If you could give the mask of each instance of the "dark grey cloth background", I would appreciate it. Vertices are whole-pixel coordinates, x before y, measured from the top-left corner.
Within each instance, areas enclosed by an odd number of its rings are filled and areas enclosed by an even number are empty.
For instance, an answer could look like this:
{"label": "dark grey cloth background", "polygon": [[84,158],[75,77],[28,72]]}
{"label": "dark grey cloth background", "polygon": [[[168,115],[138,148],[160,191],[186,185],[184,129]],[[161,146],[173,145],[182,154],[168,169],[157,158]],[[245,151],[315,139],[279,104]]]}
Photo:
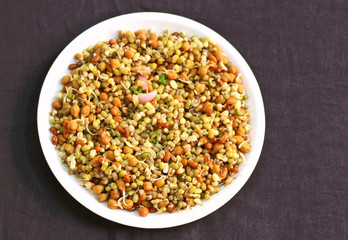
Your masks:
{"label": "dark grey cloth background", "polygon": [[[0,5],[0,48],[1,52],[0,79],[1,83],[0,146],[0,239],[227,239],[348,239],[348,233],[348,163],[347,139],[348,93],[348,45],[348,2],[344,0],[330,0],[312,1],[292,0],[186,1],[37,1],[17,1],[1,0]],[[219,210],[200,220],[183,226],[160,230],[144,230],[123,226],[101,218],[79,204],[57,182],[47,165],[39,144],[36,123],[36,114],[39,92],[48,69],[62,49],[80,33],[100,21],[123,14],[138,11],[156,11],[178,14],[198,21],[217,31],[235,46],[245,58],[257,77],[264,98],[267,126],[265,142],[259,162],[251,178],[238,194]]]}

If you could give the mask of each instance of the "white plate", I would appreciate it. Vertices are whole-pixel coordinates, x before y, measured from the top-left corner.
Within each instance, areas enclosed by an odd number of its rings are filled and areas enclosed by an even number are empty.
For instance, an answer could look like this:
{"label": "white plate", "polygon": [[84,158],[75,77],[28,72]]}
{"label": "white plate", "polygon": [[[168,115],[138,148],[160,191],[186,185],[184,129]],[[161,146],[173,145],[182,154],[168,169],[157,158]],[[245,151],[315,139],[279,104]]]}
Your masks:
{"label": "white plate", "polygon": [[[170,14],[149,12],[128,14],[112,18],[102,22],[88,29],[77,37],[62,51],[53,64],[46,77],[41,90],[39,101],[37,117],[38,129],[41,146],[47,162],[53,173],[63,187],[81,204],[93,212],[107,219],[122,224],[142,228],[163,228],[181,225],[197,220],[213,212],[225,204],[239,191],[249,178],[258,161],[264,141],[265,125],[265,117],[262,96],[257,82],[250,68],[244,59],[231,44],[213,30],[197,22],[183,17]],[[166,29],[179,32],[183,31],[189,36],[210,37],[220,46],[230,61],[239,68],[243,76],[243,85],[249,97],[247,102],[251,117],[251,139],[252,151],[246,155],[247,163],[240,164],[238,176],[230,185],[221,188],[220,192],[212,196],[210,201],[203,201],[203,206],[194,206],[192,210],[182,211],[178,213],[150,214],[145,218],[140,217],[137,212],[131,212],[120,210],[109,210],[105,204],[98,203],[95,195],[83,188],[75,178],[67,174],[67,167],[61,164],[57,152],[51,142],[50,126],[48,119],[52,101],[62,87],[60,80],[63,75],[68,73],[67,66],[74,62],[73,58],[74,54],[100,41],[115,38],[117,31],[126,29],[132,31],[151,28],[160,34]]]}

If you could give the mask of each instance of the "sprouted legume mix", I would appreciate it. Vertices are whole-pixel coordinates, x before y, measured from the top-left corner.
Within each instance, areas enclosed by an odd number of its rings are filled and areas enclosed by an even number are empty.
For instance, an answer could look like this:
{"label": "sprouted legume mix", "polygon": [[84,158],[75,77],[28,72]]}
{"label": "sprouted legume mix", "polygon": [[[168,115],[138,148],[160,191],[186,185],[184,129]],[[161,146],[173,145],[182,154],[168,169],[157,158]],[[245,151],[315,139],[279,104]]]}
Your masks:
{"label": "sprouted legume mix", "polygon": [[138,210],[140,216],[146,216],[150,213],[172,212],[202,204],[202,199],[209,200],[211,195],[219,192],[219,186],[230,184],[245,154],[251,150],[250,141],[248,134],[250,127],[248,123],[249,117],[245,103],[247,96],[242,85],[242,78],[237,67],[232,65],[221,51],[220,47],[207,38],[188,37],[183,33],[170,33],[166,30],[161,36],[152,31],[140,30],[134,33],[130,31],[120,31],[117,38],[105,42],[101,42],[75,55],[76,63],[69,65],[70,74],[63,76],[61,80],[63,87],[52,104],[52,110],[49,119],[51,125],[52,141],[59,153],[61,160],[68,165],[69,173],[77,175],[83,182],[84,187],[94,192],[99,202],[106,202],[110,209]]}

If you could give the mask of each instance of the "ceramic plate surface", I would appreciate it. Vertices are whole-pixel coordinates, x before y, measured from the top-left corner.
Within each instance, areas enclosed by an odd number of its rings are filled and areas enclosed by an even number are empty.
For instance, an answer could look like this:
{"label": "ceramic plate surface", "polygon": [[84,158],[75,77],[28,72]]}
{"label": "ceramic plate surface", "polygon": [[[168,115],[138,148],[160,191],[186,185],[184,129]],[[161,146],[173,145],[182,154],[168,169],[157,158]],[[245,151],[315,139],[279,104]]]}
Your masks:
{"label": "ceramic plate surface", "polygon": [[[262,96],[256,79],[247,63],[234,47],[221,36],[209,28],[190,19],[175,15],[162,13],[146,12],[128,14],[112,18],[95,25],[82,33],[71,42],[59,55],[51,67],[46,77],[41,90],[39,101],[37,117],[38,129],[40,141],[44,155],[49,166],[55,176],[68,193],[84,206],[93,212],[105,218],[118,223],[139,228],[164,228],[182,225],[199,219],[213,212],[225,204],[239,191],[249,178],[256,165],[262,150],[265,130],[265,117]],[[209,201],[203,201],[203,206],[196,206],[189,210],[181,211],[177,213],[150,214],[145,218],[140,217],[137,212],[131,212],[120,210],[111,210],[107,208],[106,203],[99,203],[94,194],[83,188],[75,177],[68,175],[66,166],[61,164],[57,152],[51,142],[50,126],[48,119],[52,101],[62,87],[60,79],[63,75],[68,74],[68,65],[74,62],[73,55],[100,41],[105,41],[116,37],[118,30],[128,30],[151,29],[159,34],[163,34],[163,30],[168,29],[172,32],[184,32],[189,36],[195,35],[199,37],[211,37],[222,49],[232,63],[238,67],[243,77],[243,85],[249,97],[247,101],[251,118],[250,123],[252,129],[250,133],[252,150],[246,156],[246,163],[242,163],[239,167],[240,170],[235,179],[230,185],[221,188],[220,192],[213,195]]]}

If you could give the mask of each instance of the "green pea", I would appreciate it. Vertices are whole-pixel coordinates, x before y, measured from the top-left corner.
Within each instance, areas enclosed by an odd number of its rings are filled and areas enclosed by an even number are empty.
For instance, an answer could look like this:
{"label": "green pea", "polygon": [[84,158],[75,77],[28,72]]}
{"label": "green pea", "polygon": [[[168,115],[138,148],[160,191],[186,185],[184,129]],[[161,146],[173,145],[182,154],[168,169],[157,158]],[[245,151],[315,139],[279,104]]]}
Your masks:
{"label": "green pea", "polygon": [[137,178],[142,181],[145,180],[145,176],[142,175]]}
{"label": "green pea", "polygon": [[138,186],[142,186],[143,185],[143,181],[142,180],[138,180],[136,184]]}
{"label": "green pea", "polygon": [[121,178],[125,176],[126,174],[127,173],[123,170],[122,169],[119,173],[119,177]]}
{"label": "green pea", "polygon": [[134,194],[133,199],[132,199],[134,203],[137,203],[139,200],[139,196],[136,192],[136,194]]}
{"label": "green pea", "polygon": [[113,190],[116,190],[117,188],[117,187],[116,183],[112,182],[110,185]]}
{"label": "green pea", "polygon": [[170,167],[177,170],[178,168],[178,164],[177,164],[173,162],[171,162],[170,165]]}

